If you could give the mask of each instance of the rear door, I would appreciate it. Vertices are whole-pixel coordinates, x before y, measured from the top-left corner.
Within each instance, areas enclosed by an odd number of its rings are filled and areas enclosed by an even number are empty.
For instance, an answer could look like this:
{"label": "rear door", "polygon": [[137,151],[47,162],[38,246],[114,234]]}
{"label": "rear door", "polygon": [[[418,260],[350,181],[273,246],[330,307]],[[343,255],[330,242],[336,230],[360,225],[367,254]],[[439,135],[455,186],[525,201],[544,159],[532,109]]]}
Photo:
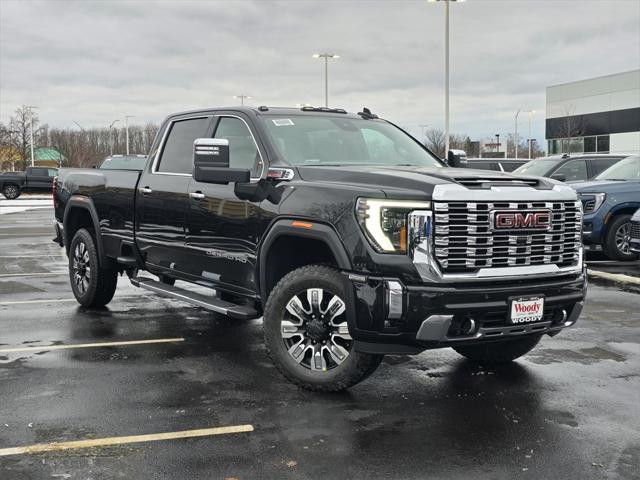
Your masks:
{"label": "rear door", "polygon": [[187,190],[191,179],[193,147],[194,140],[209,135],[212,115],[201,115],[186,117],[177,117],[169,121],[165,128],[162,140],[157,152],[146,168],[138,184],[136,215],[136,239],[138,246],[151,270],[163,272],[184,272],[186,268],[185,247],[185,230],[189,205]]}
{"label": "rear door", "polygon": [[[268,222],[263,215],[259,203],[240,199],[235,195],[235,183],[223,184],[200,183],[192,178],[189,186],[190,202],[186,234],[187,248],[190,259],[188,263],[189,273],[203,280],[231,291],[249,294],[257,292],[257,283],[254,277],[256,262],[258,241]],[[251,171],[252,182],[257,182],[263,174],[265,153],[257,141],[258,136],[253,133],[251,119],[241,113],[231,112],[216,114],[214,138],[221,138],[229,140],[230,158],[230,168],[245,168]]]}

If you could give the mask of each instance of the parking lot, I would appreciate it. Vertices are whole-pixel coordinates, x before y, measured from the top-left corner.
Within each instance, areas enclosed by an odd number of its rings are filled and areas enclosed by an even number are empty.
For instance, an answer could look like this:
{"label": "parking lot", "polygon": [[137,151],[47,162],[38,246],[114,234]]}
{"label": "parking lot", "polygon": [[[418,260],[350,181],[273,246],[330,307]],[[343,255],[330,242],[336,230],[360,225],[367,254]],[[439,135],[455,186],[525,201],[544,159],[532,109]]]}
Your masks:
{"label": "parking lot", "polygon": [[239,322],[137,290],[122,277],[113,302],[101,311],[79,308],[69,288],[64,251],[52,242],[52,209],[44,204],[37,208],[0,210],[0,479],[68,478],[72,479],[129,478],[314,478],[546,478],[640,479],[640,299],[638,286],[624,280],[639,273],[638,264],[615,265],[596,257],[589,268],[617,276],[593,275],[584,314],[578,324],[554,338],[545,337],[537,350],[509,366],[489,369],[471,365],[450,349],[425,352],[418,356],[388,356],[373,377],[342,394],[315,394],[297,389],[273,368],[263,346],[260,321]]}

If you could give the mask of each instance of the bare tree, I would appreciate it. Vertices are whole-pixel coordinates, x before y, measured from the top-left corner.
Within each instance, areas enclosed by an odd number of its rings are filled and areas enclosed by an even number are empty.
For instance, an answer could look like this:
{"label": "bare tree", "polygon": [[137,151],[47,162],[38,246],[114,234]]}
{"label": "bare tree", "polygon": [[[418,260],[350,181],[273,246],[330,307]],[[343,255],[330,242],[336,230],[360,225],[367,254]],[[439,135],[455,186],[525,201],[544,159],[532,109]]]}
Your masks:
{"label": "bare tree", "polygon": [[425,146],[431,150],[435,154],[440,158],[445,158],[445,135],[443,131],[438,129],[431,128],[425,131]]}
{"label": "bare tree", "polygon": [[23,106],[16,109],[14,115],[11,117],[7,126],[2,128],[7,132],[3,137],[3,143],[12,148],[12,151],[17,153],[18,157],[18,161],[16,167],[19,169],[25,169],[27,164],[27,160],[30,159],[31,141],[31,115],[33,115],[33,121],[34,135],[38,135],[38,129],[39,119],[36,113],[31,109]]}

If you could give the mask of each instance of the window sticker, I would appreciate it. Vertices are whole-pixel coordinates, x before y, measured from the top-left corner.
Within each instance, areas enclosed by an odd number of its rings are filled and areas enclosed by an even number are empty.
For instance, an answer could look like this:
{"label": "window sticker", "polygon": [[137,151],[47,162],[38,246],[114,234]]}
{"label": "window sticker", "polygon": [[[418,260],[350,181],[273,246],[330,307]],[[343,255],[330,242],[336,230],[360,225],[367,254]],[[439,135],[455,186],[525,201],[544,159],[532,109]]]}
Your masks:
{"label": "window sticker", "polygon": [[294,124],[292,120],[290,119],[273,119],[272,122],[277,126],[294,126]]}

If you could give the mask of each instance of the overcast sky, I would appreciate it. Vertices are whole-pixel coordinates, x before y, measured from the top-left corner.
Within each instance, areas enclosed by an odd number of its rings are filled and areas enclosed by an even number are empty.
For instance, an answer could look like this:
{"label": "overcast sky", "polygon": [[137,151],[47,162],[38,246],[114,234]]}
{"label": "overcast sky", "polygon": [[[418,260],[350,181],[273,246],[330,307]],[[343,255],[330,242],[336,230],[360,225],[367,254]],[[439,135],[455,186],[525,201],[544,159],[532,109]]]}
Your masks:
{"label": "overcast sky", "polygon": [[[330,63],[330,105],[357,111],[365,104],[375,112],[418,133],[420,124],[443,128],[444,5],[423,0],[409,1],[214,1],[58,1],[0,0],[0,121],[6,122],[17,105],[36,105],[42,122],[54,126],[107,126],[115,119],[135,114],[134,122],[160,121],[171,112],[200,107],[237,104],[234,94],[252,94],[254,105],[324,104],[323,63],[311,57],[314,52],[328,51],[342,56]],[[541,141],[544,137],[545,86],[640,68],[640,0],[470,0],[451,6],[451,130],[477,138],[512,131],[516,109],[536,109],[534,134]],[[526,118],[522,118],[522,130],[526,129]]]}

